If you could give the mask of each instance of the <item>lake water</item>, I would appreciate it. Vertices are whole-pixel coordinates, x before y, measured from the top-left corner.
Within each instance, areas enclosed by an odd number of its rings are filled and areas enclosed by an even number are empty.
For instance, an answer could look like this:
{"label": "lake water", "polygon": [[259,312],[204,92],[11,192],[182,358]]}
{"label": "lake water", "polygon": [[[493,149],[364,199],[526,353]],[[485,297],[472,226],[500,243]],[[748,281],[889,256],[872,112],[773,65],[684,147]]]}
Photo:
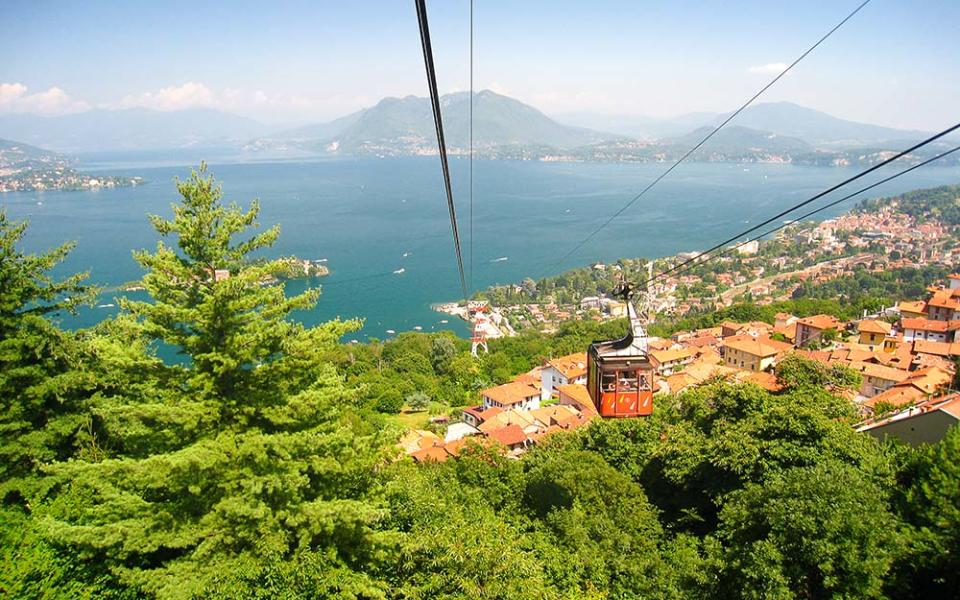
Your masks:
{"label": "lake water", "polygon": [[[573,257],[558,265],[556,261],[661,172],[666,165],[602,164],[479,161],[475,163],[472,289],[548,275],[596,261],[639,256],[653,257],[703,249],[853,174],[853,170],[782,165],[685,163]],[[292,293],[320,283],[324,292],[316,309],[300,316],[308,325],[338,316],[365,318],[365,327],[352,338],[387,337],[387,331],[451,329],[465,336],[466,325],[431,310],[430,304],[457,299],[460,295],[438,158],[316,160],[265,162],[211,161],[210,171],[222,182],[226,199],[245,206],[254,198],[261,199],[261,224],[281,224],[281,237],[269,254],[328,259],[332,274],[320,280],[291,282],[287,289]],[[142,273],[130,254],[133,249],[154,248],[158,237],[147,222],[147,214],[171,215],[170,204],[177,200],[173,177],[189,175],[189,168],[168,157],[102,155],[86,158],[82,170],[143,177],[149,182],[140,187],[86,192],[0,193],[0,202],[12,219],[31,221],[24,247],[33,252],[75,239],[77,247],[57,273],[89,270],[94,284],[111,287],[138,279]],[[873,191],[871,197],[960,181],[960,167],[925,167]],[[452,161],[465,264],[470,272],[470,231],[465,160]],[[116,307],[86,308],[78,317],[63,317],[65,327],[83,327],[115,313]],[[824,218],[844,212],[852,203],[821,213]],[[99,304],[113,304],[118,292],[107,292]],[[856,188],[894,172],[886,169]]]}

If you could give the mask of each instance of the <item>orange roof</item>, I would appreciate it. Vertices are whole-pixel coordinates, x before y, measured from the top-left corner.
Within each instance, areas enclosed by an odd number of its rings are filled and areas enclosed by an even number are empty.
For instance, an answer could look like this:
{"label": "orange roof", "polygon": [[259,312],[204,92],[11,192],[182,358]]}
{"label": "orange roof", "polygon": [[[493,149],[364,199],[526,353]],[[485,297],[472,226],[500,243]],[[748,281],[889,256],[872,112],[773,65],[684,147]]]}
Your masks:
{"label": "orange roof", "polygon": [[952,396],[948,396],[946,400],[941,399],[941,402],[931,408],[938,410],[941,410],[948,413],[956,418],[960,419],[960,395],[954,393]]}
{"label": "orange roof", "polygon": [[835,329],[839,328],[840,324],[840,321],[834,317],[829,315],[820,314],[798,320],[798,323],[818,330]]}
{"label": "orange roof", "polygon": [[926,303],[923,301],[900,301],[897,306],[901,312],[905,312],[918,314],[922,314],[926,312]]}
{"label": "orange roof", "polygon": [[952,309],[960,308],[960,302],[953,297],[951,290],[938,290],[928,299],[927,304],[929,306]]}
{"label": "orange roof", "polygon": [[716,337],[708,335],[704,335],[686,339],[681,343],[688,347],[695,347],[697,348],[707,346],[715,346],[719,341]]}
{"label": "orange roof", "polygon": [[481,392],[482,396],[506,406],[521,403],[530,398],[539,397],[540,393],[537,389],[527,384],[516,382],[512,382],[486,389]]}
{"label": "orange roof", "polygon": [[437,446],[426,448],[410,454],[411,458],[419,463],[426,462],[443,462],[448,459],[450,455],[443,447]]}
{"label": "orange roof", "polygon": [[508,425],[499,429],[487,432],[489,437],[506,446],[510,446],[525,442],[528,438],[527,434],[517,425]]}
{"label": "orange roof", "polygon": [[831,358],[831,352],[827,351],[798,349],[793,352],[801,357],[806,359],[823,363],[829,363]]}
{"label": "orange roof", "polygon": [[676,348],[678,349],[660,350],[654,350],[649,352],[650,357],[655,359],[660,365],[674,361],[681,360],[681,361],[694,356],[695,352],[689,348]]}
{"label": "orange roof", "polygon": [[586,369],[587,357],[585,352],[580,352],[553,359],[547,363],[556,369],[568,380],[574,379],[586,375]]}
{"label": "orange roof", "polygon": [[754,340],[739,340],[725,341],[724,345],[729,348],[755,356],[764,358],[778,354],[793,347],[788,344],[764,338],[759,338]]}
{"label": "orange roof", "polygon": [[482,405],[479,406],[466,408],[462,411],[471,415],[479,421],[485,421],[504,411],[503,409],[494,406],[484,409]]}
{"label": "orange roof", "polygon": [[670,393],[676,394],[693,385],[700,383],[698,379],[684,370],[666,377],[665,380]]}
{"label": "orange roof", "polygon": [[901,324],[902,328],[922,331],[943,332],[945,333],[948,329],[948,321],[939,321],[922,318],[901,318]]}
{"label": "orange roof", "polygon": [[769,391],[774,392],[782,391],[783,387],[775,375],[771,373],[763,372],[751,372],[740,380],[740,381],[753,383]]}
{"label": "orange roof", "polygon": [[487,420],[478,426],[479,431],[486,433],[509,425],[517,425],[524,428],[536,425],[536,421],[529,411],[511,410],[504,411],[497,415]]}
{"label": "orange roof", "polygon": [[597,414],[596,409],[586,387],[581,384],[567,384],[558,386],[557,390],[562,399],[565,397],[569,398],[578,405],[578,407],[583,415],[594,416]]}
{"label": "orange roof", "polygon": [[671,348],[675,342],[671,339],[652,338],[648,340],[648,348],[652,350],[667,350]]}
{"label": "orange roof", "polygon": [[542,383],[539,375],[535,375],[528,372],[515,376],[512,381],[518,383],[529,385],[538,389],[540,388]]}
{"label": "orange roof", "polygon": [[881,402],[897,407],[915,403],[927,397],[922,391],[914,387],[910,386],[895,385],[895,386],[863,402],[863,406],[873,409]]}
{"label": "orange roof", "polygon": [[930,354],[940,356],[960,356],[960,342],[949,343],[947,342],[939,342],[927,340],[915,340],[913,343],[913,352],[919,354]]}
{"label": "orange roof", "polygon": [[893,327],[888,322],[870,319],[866,319],[859,322],[858,329],[859,332],[886,335],[890,333]]}
{"label": "orange roof", "polygon": [[947,385],[951,382],[953,377],[949,372],[937,367],[931,367],[915,371],[903,384],[909,384],[922,390],[927,393],[932,393],[941,387]]}
{"label": "orange roof", "polygon": [[402,436],[397,445],[407,454],[412,454],[417,451],[436,446],[442,445],[443,441],[438,435],[430,431],[414,429],[409,431]]}
{"label": "orange roof", "polygon": [[796,336],[797,322],[796,321],[784,326],[774,328],[774,332],[783,335],[786,339],[791,340],[795,340]]}
{"label": "orange roof", "polygon": [[566,405],[553,405],[529,411],[530,414],[537,420],[547,426],[556,425],[564,427],[579,419],[579,412],[575,409]]}
{"label": "orange roof", "polygon": [[864,374],[865,376],[873,378],[897,383],[905,380],[910,376],[910,372],[905,370],[871,363],[859,362],[851,362],[848,366],[853,369]]}

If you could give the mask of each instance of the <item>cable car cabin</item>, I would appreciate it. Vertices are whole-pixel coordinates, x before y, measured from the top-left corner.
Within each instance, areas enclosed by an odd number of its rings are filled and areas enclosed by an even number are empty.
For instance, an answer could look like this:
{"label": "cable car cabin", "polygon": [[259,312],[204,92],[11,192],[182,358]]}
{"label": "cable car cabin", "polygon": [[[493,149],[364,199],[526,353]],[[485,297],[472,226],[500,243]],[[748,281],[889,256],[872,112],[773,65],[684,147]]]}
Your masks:
{"label": "cable car cabin", "polygon": [[648,355],[646,334],[631,302],[626,302],[632,330],[621,340],[595,342],[589,346],[587,383],[588,391],[599,414],[605,418],[623,418],[651,415],[653,408],[653,382],[654,370]]}

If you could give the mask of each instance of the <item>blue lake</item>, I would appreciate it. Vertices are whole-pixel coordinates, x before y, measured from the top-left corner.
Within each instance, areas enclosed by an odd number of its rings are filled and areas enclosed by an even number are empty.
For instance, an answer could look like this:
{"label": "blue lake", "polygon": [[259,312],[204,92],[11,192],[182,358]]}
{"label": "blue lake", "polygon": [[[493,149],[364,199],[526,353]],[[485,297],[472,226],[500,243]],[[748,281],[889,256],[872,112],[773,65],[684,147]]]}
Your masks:
{"label": "blue lake", "polygon": [[[548,275],[599,260],[641,256],[656,257],[683,251],[701,250],[853,174],[854,170],[780,165],[693,163],[681,166],[577,254],[560,264],[556,261],[659,174],[666,165],[604,164],[477,161],[475,168],[472,244],[465,160],[452,161],[465,263],[474,289]],[[281,224],[281,237],[269,254],[328,259],[332,274],[320,280],[291,282],[287,289],[293,294],[308,285],[321,285],[324,292],[316,309],[299,317],[309,324],[336,317],[365,319],[363,329],[351,338],[387,337],[386,331],[451,329],[464,336],[466,325],[433,311],[430,304],[457,299],[460,293],[438,158],[315,160],[272,162],[211,161],[210,170],[223,184],[226,199],[244,205],[259,197],[262,225]],[[0,202],[12,219],[30,219],[24,247],[34,252],[74,239],[78,246],[57,272],[63,274],[89,269],[92,283],[112,287],[140,278],[141,272],[130,251],[155,247],[158,238],[146,219],[148,214],[170,215],[170,204],[177,200],[173,178],[190,174],[182,160],[101,155],[85,159],[82,170],[145,177],[149,182],[139,187],[85,192],[0,193]],[[888,195],[916,188],[960,182],[959,167],[925,167],[872,191],[867,197]],[[86,308],[76,317],[62,317],[65,326],[84,327],[115,313],[116,307]],[[861,187],[900,169],[882,170],[853,189]],[[825,218],[846,211],[854,201],[821,214]],[[112,304],[118,292],[107,292],[99,304]],[[822,203],[848,192],[837,192]]]}

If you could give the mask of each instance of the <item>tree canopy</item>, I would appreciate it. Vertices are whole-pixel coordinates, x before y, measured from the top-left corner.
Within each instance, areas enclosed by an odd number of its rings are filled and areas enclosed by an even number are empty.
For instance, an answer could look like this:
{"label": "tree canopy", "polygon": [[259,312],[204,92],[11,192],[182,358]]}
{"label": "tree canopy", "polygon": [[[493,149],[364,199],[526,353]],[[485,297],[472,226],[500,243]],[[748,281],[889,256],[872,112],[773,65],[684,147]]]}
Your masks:
{"label": "tree canopy", "polygon": [[[150,217],[162,240],[155,249],[133,254],[145,270],[146,301],[122,300],[120,315],[87,330],[63,331],[54,318],[91,295],[82,274],[57,280],[49,273],[70,252],[70,244],[33,256],[18,249],[26,226],[0,217],[0,453],[0,592],[12,598],[556,598],[920,598],[960,596],[960,431],[956,427],[938,444],[917,449],[879,441],[854,431],[855,408],[836,393],[858,385],[858,374],[793,357],[779,363],[780,392],[717,381],[677,395],[658,395],[654,414],[642,419],[598,421],[576,431],[551,433],[518,460],[507,458],[494,442],[468,441],[457,459],[416,465],[395,449],[405,421],[476,402],[479,388],[508,380],[554,356],[583,350],[592,340],[622,336],[626,323],[568,323],[553,335],[531,332],[492,341],[490,354],[473,359],[467,342],[448,334],[403,333],[388,341],[344,345],[340,339],[359,323],[337,320],[308,328],[293,316],[323,300],[316,288],[291,297],[273,276],[285,261],[269,256],[280,230],[258,228],[258,205],[226,204],[216,182],[203,166],[181,182],[170,218]],[[753,318],[759,309],[742,306],[725,313]],[[181,353],[178,362],[159,359],[158,347]],[[544,283],[526,282],[527,294]]]}

